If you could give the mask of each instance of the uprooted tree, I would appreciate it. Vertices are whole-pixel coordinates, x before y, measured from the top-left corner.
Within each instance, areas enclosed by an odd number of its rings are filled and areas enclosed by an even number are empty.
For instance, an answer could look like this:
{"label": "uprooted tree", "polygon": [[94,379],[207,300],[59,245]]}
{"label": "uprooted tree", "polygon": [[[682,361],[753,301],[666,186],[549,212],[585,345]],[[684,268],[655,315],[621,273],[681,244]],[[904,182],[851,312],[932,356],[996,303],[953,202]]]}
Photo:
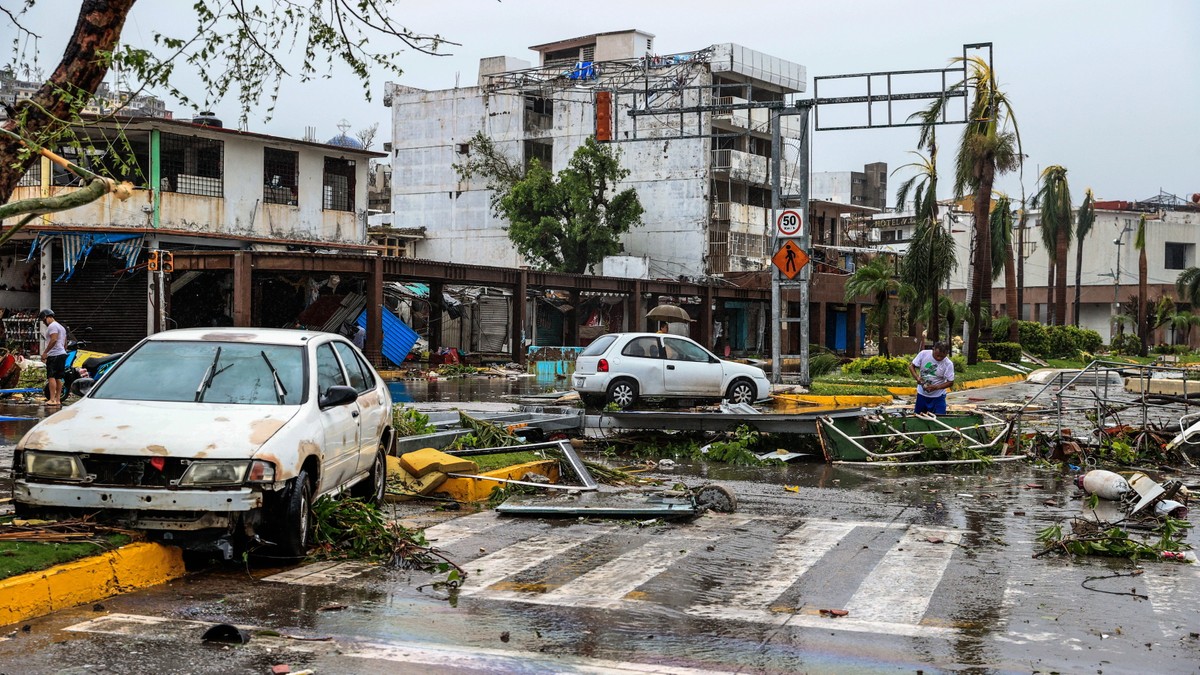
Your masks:
{"label": "uprooted tree", "polygon": [[[361,81],[368,101],[371,67],[399,75],[401,51],[405,48],[433,55],[448,40],[412,32],[391,18],[386,0],[313,0],[307,3],[269,3],[264,6],[225,0],[199,0],[191,5],[191,21],[172,22],[165,32],[152,31],[149,49],[120,43],[122,30],[136,0],[83,0],[64,54],[50,76],[30,98],[6,107],[3,127],[17,136],[0,135],[0,204],[8,201],[21,178],[37,157],[36,148],[78,144],[73,133],[90,122],[81,115],[112,67],[117,67],[135,94],[147,89],[170,95],[184,105],[205,111],[228,96],[237,96],[242,121],[266,99],[266,119],[270,118],[283,78],[292,77],[305,81],[332,77],[335,64],[341,63]],[[38,73],[39,35],[27,27],[35,7],[54,13],[58,4],[33,0],[0,1],[0,11],[15,30],[12,73]],[[177,85],[186,70],[200,83],[199,91],[185,91]],[[371,48],[372,41],[396,47],[390,51],[378,51]],[[298,65],[287,62],[294,47],[301,53]],[[108,192],[97,190],[96,199]]]}
{"label": "uprooted tree", "polygon": [[491,138],[479,131],[469,142],[469,160],[454,167],[465,181],[477,175],[487,181],[487,187],[493,191],[491,202],[494,213],[508,222],[508,236],[522,256],[540,269],[582,274],[605,257],[620,252],[619,236],[640,224],[644,210],[633,187],[611,194],[617,184],[631,173],[620,165],[619,151],[590,137],[575,152],[567,166],[554,175],[536,159],[530,162],[527,170],[497,147]]}

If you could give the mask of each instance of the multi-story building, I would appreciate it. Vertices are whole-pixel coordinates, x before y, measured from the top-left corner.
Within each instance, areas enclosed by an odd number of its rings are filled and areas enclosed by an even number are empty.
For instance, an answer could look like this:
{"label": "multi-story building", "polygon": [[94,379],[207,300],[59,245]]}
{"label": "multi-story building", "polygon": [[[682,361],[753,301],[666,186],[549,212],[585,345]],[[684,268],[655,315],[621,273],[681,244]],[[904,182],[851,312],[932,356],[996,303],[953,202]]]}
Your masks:
{"label": "multi-story building", "polygon": [[[93,202],[37,219],[0,249],[0,305],[7,313],[52,306],[66,326],[92,328],[93,349],[122,350],[161,326],[158,318],[165,317],[167,326],[214,325],[229,321],[232,283],[227,273],[191,272],[175,276],[162,288],[155,287],[156,277],[146,271],[147,250],[235,250],[363,253],[373,249],[367,238],[367,162],[383,154],[334,143],[312,143],[225,128],[211,115],[189,121],[154,118],[98,118],[75,130],[81,145],[58,149],[75,164],[134,184],[133,196],[123,202],[110,194]],[[316,295],[341,282],[344,293],[352,281],[315,274],[271,277],[255,270],[256,314],[253,325],[281,326],[292,320]],[[79,189],[83,180],[42,158],[30,168],[11,197],[13,201],[31,197],[55,197]]]}
{"label": "multi-story building", "polygon": [[864,166],[864,171],[814,172],[811,177],[811,194],[812,198],[882,210],[887,207],[888,175],[887,163],[875,162]]}
{"label": "multi-story building", "polygon": [[[149,94],[136,94],[129,91],[115,89],[106,83],[101,83],[87,105],[82,112],[88,115],[107,115],[112,114],[127,117],[152,117],[168,119],[173,118],[173,112],[167,109],[163,100]],[[41,80],[23,80],[17,77],[15,72],[10,68],[0,69],[0,100],[9,105],[31,98],[45,82]],[[0,119],[5,115],[0,108]]]}
{"label": "multi-story building", "polygon": [[[771,207],[769,110],[735,105],[780,103],[805,89],[805,67],[734,44],[720,44],[684,54],[656,56],[653,35],[636,29],[578,37],[530,47],[539,54],[537,66],[509,57],[482,59],[477,84],[432,92],[389,84],[385,101],[392,107],[393,227],[407,231],[426,230],[416,245],[418,258],[507,265],[524,264],[506,236],[505,223],[493,214],[485,179],[461,180],[454,167],[466,160],[471,138],[481,131],[514,161],[527,164],[535,158],[552,171],[561,170],[588,136],[615,142],[630,173],[620,188],[634,186],[645,209],[642,225],[621,238],[625,255],[648,259],[645,275],[660,278],[698,277],[765,268],[770,255]],[[798,193],[793,155],[783,154],[784,193]],[[782,117],[782,136],[789,142],[802,136],[797,119]],[[630,116],[630,111],[696,109],[669,115]],[[720,112],[710,110],[713,104],[731,105]]]}

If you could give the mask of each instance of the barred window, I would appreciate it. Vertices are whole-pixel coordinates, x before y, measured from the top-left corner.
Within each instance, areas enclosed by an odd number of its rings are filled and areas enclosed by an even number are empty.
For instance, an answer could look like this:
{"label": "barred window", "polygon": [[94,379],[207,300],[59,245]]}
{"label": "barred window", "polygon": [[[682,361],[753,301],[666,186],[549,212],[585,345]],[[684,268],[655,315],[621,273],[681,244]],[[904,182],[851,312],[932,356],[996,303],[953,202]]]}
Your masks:
{"label": "barred window", "polygon": [[223,196],[223,143],[219,140],[163,133],[160,142],[161,174],[159,189],[163,191],[217,197]]}
{"label": "barred window", "polygon": [[40,186],[41,182],[41,160],[39,156],[29,168],[17,183],[18,187]]}
{"label": "barred window", "polygon": [[297,205],[298,168],[298,152],[278,149],[269,147],[264,149],[264,202],[269,203]]}
{"label": "barred window", "polygon": [[326,210],[354,211],[355,176],[355,161],[326,157],[324,161],[323,188],[323,201],[322,208]]}

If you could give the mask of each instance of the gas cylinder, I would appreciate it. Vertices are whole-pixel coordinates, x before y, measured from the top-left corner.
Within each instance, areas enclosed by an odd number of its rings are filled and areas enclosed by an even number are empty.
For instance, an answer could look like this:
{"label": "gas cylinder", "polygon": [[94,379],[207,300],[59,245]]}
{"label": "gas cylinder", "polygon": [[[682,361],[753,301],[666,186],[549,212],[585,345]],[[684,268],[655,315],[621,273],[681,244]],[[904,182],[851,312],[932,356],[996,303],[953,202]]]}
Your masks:
{"label": "gas cylinder", "polygon": [[1188,510],[1187,506],[1180,502],[1172,500],[1160,500],[1154,504],[1155,513],[1159,517],[1170,515],[1172,518],[1183,519],[1187,517]]}
{"label": "gas cylinder", "polygon": [[1091,470],[1075,479],[1076,485],[1081,488],[1088,494],[1094,494],[1103,499],[1119,501],[1132,490],[1127,480],[1118,474],[1105,470]]}

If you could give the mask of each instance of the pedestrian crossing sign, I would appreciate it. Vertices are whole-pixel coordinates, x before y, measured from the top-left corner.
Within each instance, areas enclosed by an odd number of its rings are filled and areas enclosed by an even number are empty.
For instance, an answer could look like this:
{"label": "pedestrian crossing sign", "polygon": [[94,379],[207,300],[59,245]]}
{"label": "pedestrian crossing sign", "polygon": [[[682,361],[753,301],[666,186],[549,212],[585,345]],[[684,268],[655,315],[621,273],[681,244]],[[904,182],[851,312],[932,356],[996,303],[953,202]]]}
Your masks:
{"label": "pedestrian crossing sign", "polygon": [[772,261],[782,274],[792,280],[810,260],[809,256],[791,239],[786,239],[772,258]]}

